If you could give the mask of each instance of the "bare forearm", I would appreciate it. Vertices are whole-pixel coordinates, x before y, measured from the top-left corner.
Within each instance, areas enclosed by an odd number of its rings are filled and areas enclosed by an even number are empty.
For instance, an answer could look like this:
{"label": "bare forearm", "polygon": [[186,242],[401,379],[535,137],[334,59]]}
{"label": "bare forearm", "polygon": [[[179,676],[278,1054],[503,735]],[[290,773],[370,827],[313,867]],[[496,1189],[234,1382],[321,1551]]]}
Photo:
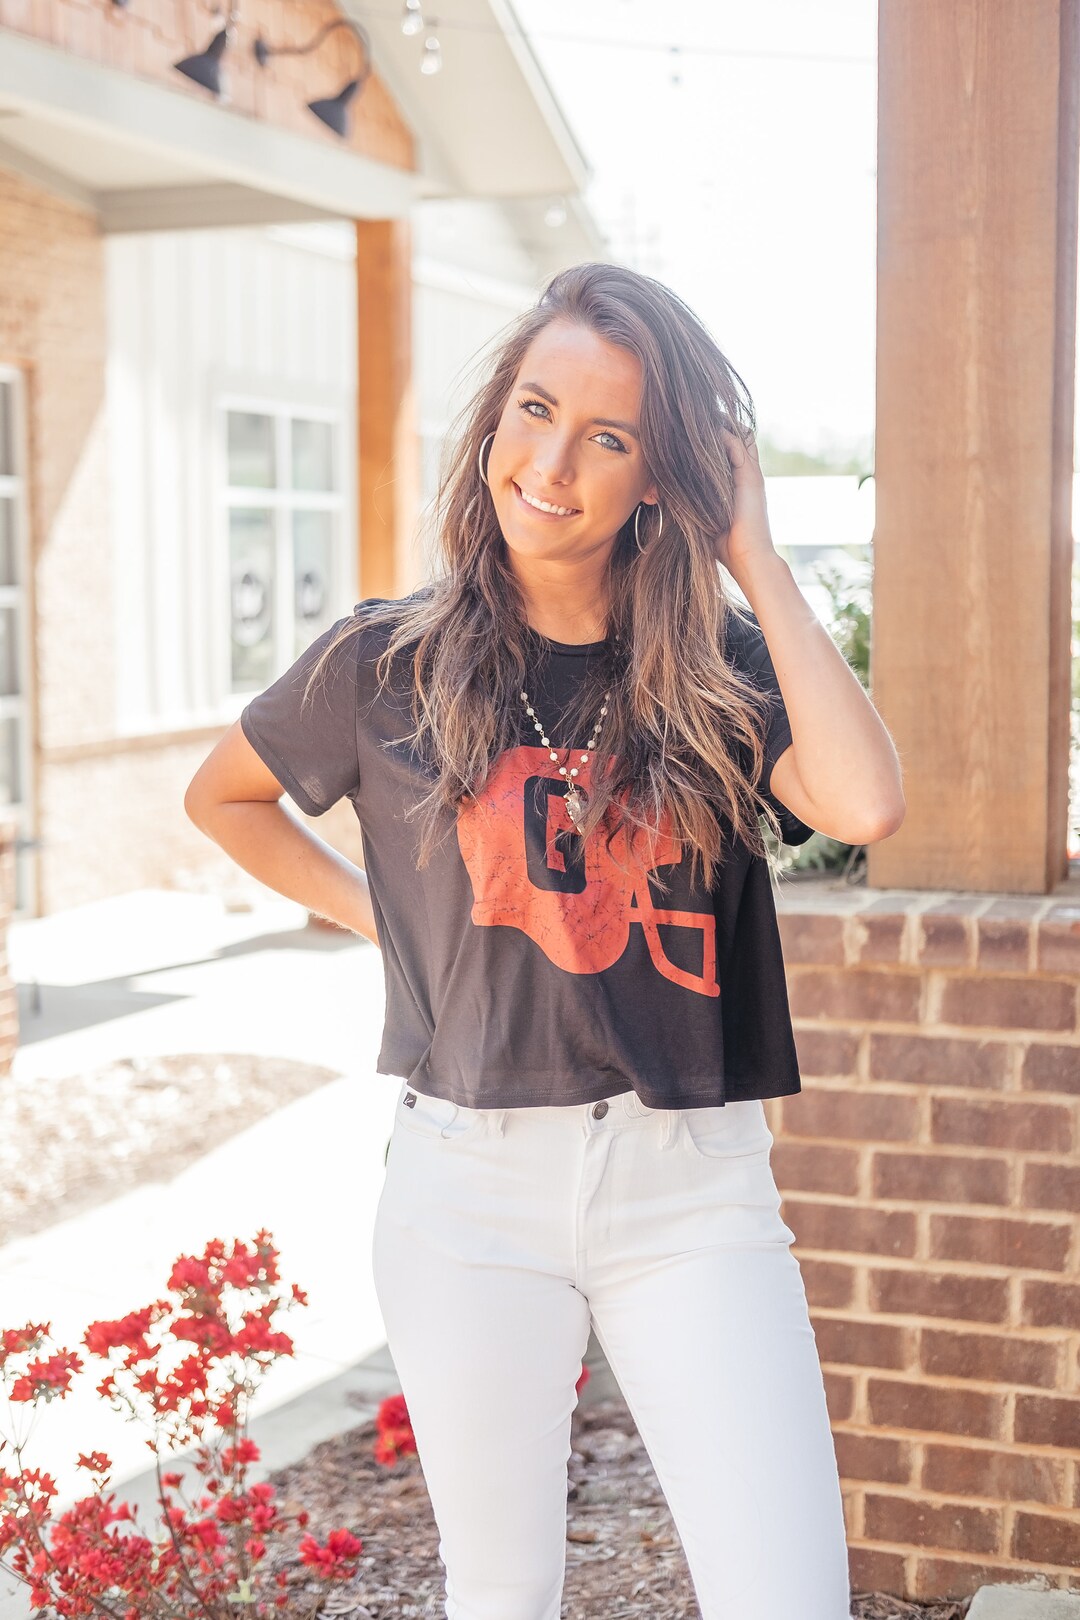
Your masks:
{"label": "bare forearm", "polygon": [[900,762],[889,732],[855,674],[798,587],[789,565],[776,553],[764,553],[752,569],[744,568],[736,578],[764,633],[791,724],[795,758],[804,785],[824,816],[842,819],[854,806],[864,806],[868,816],[886,821],[903,810]]}
{"label": "bare forearm", "polygon": [[188,811],[196,825],[246,871],[277,892],[301,904],[312,913],[328,919],[379,944],[366,873],[322,840],[276,801],[245,801],[218,803]]}

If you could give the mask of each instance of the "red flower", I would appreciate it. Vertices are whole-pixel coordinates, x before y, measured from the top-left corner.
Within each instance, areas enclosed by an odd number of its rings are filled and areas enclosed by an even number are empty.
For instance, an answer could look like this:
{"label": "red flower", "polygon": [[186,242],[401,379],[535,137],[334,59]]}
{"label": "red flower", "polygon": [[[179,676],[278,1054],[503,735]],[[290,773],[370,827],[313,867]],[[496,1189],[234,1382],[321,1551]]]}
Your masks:
{"label": "red flower", "polygon": [[218,1501],[215,1512],[218,1520],[225,1523],[237,1523],[242,1522],[248,1517],[248,1505],[245,1495],[223,1497]]}
{"label": "red flower", "polygon": [[209,1264],[205,1257],[201,1260],[193,1256],[181,1256],[176,1260],[168,1280],[169,1289],[179,1292],[192,1291],[209,1292],[211,1288]]}
{"label": "red flower", "polygon": [[22,1354],[39,1349],[50,1333],[51,1323],[35,1324],[27,1323],[23,1328],[4,1330],[0,1338],[0,1363],[12,1354]]}
{"label": "red flower", "polygon": [[44,1359],[30,1362],[24,1375],[16,1380],[9,1394],[9,1399],[14,1402],[29,1402],[42,1395],[48,1401],[55,1395],[63,1396],[69,1391],[72,1374],[82,1369],[83,1363],[74,1352],[62,1351]]}
{"label": "red flower", "polygon": [[400,1456],[416,1453],[416,1443],[411,1425],[406,1424],[399,1428],[383,1428],[374,1446],[374,1454],[377,1461],[391,1465]]}
{"label": "red flower", "polygon": [[225,1537],[212,1518],[207,1518],[197,1522],[189,1527],[192,1538],[201,1544],[204,1549],[214,1548],[224,1545]]}
{"label": "red flower", "polygon": [[242,1466],[259,1460],[261,1455],[258,1445],[250,1439],[243,1439],[234,1446],[228,1446],[223,1449],[221,1456],[221,1468],[226,1473],[230,1473],[237,1464]]}
{"label": "red flower", "polygon": [[187,1398],[196,1392],[204,1393],[209,1379],[210,1369],[205,1358],[195,1353],[184,1358],[169,1376],[168,1387],[171,1396],[178,1398]]}
{"label": "red flower", "polygon": [[378,1409],[376,1420],[377,1426],[381,1428],[387,1427],[398,1428],[409,1422],[408,1410],[403,1396],[399,1393],[388,1397],[382,1401]]}
{"label": "red flower", "polygon": [[248,1355],[259,1352],[268,1352],[287,1356],[293,1352],[293,1340],[283,1332],[273,1332],[263,1313],[247,1313],[243,1319],[243,1327],[233,1338],[233,1347],[239,1354]]}
{"label": "red flower", "polygon": [[353,1559],[358,1558],[362,1550],[362,1542],[346,1529],[340,1528],[331,1532],[328,1538],[328,1548],[335,1557],[343,1559]]}
{"label": "red flower", "polygon": [[94,1451],[89,1456],[79,1453],[77,1462],[77,1466],[84,1468],[93,1473],[104,1475],[111,1470],[112,1464],[107,1455],[99,1451]]}
{"label": "red flower", "polygon": [[128,1348],[133,1354],[130,1362],[148,1359],[153,1353],[145,1337],[152,1322],[158,1319],[165,1308],[159,1301],[117,1320],[92,1322],[84,1334],[83,1343],[91,1354],[105,1359],[114,1348]]}
{"label": "red flower", "polygon": [[376,1419],[379,1435],[374,1447],[374,1455],[377,1461],[386,1465],[392,1465],[399,1456],[416,1452],[416,1443],[404,1397],[400,1393],[386,1398],[380,1405]]}
{"label": "red flower", "polygon": [[331,1576],[352,1573],[346,1566],[355,1562],[362,1550],[362,1543],[346,1529],[339,1529],[331,1532],[325,1545],[321,1546],[311,1534],[302,1537],[298,1550],[300,1561],[324,1575]]}
{"label": "red flower", "polygon": [[231,1347],[231,1336],[227,1323],[217,1316],[202,1314],[177,1317],[170,1328],[174,1338],[191,1342],[214,1354],[225,1354]]}

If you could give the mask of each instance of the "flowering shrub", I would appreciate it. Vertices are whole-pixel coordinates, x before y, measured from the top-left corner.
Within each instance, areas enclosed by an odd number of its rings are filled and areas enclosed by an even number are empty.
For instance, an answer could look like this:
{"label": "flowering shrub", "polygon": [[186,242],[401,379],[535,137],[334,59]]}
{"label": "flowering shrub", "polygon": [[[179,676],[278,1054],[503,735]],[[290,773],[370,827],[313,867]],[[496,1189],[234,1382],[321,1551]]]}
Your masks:
{"label": "flowering shrub", "polygon": [[[94,1490],[63,1512],[53,1512],[57,1486],[49,1474],[23,1466],[21,1442],[0,1441],[0,1453],[14,1451],[15,1471],[0,1467],[0,1565],[29,1585],[32,1607],[65,1620],[102,1614],[116,1620],[172,1620],[193,1615],[208,1620],[285,1610],[292,1603],[290,1574],[320,1579],[320,1594],[314,1609],[308,1599],[301,1612],[312,1616],[323,1599],[321,1583],[353,1576],[363,1544],[345,1528],[332,1530],[324,1544],[306,1533],[293,1554],[287,1536],[308,1524],[308,1513],[285,1514],[275,1502],[273,1485],[247,1482],[248,1468],[260,1459],[258,1447],[247,1436],[248,1403],[267,1369],[293,1352],[293,1341],[274,1324],[280,1310],[308,1303],[301,1288],[279,1289],[278,1254],[267,1231],[259,1231],[253,1243],[211,1241],[201,1256],[180,1256],[168,1279],[169,1296],[115,1321],[93,1322],[83,1336],[84,1351],[110,1368],[96,1388],[119,1412],[150,1423],[161,1511],[156,1534],[142,1532],[135,1510],[105,1490],[113,1464],[103,1452],[78,1455],[77,1465],[89,1474]],[[0,1373],[12,1411],[65,1397],[84,1362],[78,1353],[49,1344],[50,1323],[30,1324],[0,1334]],[[182,1472],[162,1469],[163,1453],[191,1443],[198,1488],[187,1493]],[[412,1442],[406,1409],[384,1402],[393,1415],[381,1437],[397,1454]]]}

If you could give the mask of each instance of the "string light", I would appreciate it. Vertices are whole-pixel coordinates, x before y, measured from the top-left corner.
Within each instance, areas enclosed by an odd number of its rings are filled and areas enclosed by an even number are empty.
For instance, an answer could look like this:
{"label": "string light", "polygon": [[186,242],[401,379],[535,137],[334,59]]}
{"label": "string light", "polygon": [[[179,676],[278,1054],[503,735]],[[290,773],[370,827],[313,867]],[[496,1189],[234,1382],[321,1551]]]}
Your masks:
{"label": "string light", "polygon": [[[439,72],[442,66],[441,46],[435,32],[429,32],[425,38],[423,54],[420,65],[421,74],[429,75]],[[434,18],[431,26],[434,27]]]}
{"label": "string light", "polygon": [[413,36],[421,32],[424,27],[424,21],[419,0],[404,0],[404,10],[401,22],[401,31],[403,35]]}
{"label": "string light", "polygon": [[[526,41],[540,40],[584,46],[593,45],[608,51],[613,49],[634,50],[665,54],[677,52],[686,57],[712,57],[751,60],[784,61],[829,65],[876,66],[876,56],[805,53],[792,51],[743,49],[720,46],[698,45],[672,41],[634,40],[553,32],[542,29],[525,29],[495,24],[443,21],[439,25],[442,30],[496,34],[504,37],[513,34]],[[392,19],[399,14],[368,6],[352,7],[359,15],[377,19]]]}

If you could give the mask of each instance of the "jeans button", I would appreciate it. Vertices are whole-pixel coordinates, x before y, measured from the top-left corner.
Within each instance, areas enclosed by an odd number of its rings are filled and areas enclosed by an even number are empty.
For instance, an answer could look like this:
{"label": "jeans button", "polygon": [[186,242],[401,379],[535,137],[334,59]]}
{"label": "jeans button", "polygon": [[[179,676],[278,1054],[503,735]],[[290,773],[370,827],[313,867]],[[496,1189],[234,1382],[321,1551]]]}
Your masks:
{"label": "jeans button", "polygon": [[593,1117],[600,1119],[604,1117],[608,1111],[609,1105],[606,1100],[601,1100],[596,1103],[592,1109]]}

